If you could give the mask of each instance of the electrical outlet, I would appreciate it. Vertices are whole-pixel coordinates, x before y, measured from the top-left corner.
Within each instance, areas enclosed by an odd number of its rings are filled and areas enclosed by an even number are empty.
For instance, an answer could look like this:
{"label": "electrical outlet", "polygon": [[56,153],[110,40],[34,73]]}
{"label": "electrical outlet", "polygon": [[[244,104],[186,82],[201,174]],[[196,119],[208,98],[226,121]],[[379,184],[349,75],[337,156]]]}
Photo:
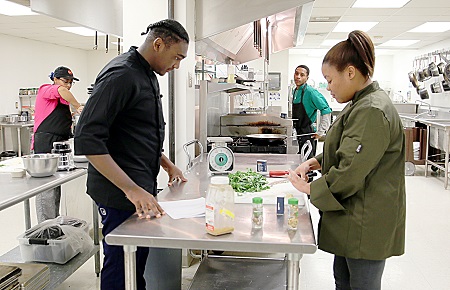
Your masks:
{"label": "electrical outlet", "polygon": [[15,108],[18,109],[19,107],[18,102],[15,102]]}

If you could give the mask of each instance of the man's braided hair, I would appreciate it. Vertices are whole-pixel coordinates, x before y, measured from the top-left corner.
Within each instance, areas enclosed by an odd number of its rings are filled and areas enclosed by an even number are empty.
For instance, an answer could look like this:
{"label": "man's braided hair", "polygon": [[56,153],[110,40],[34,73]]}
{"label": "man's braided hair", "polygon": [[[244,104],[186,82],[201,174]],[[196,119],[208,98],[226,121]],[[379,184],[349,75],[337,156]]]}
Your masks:
{"label": "man's braided hair", "polygon": [[188,34],[183,26],[178,22],[174,20],[170,19],[165,19],[149,25],[146,30],[146,31],[141,33],[141,35],[149,34],[150,37],[156,38],[160,38],[168,45],[182,41],[189,43],[189,38]]}

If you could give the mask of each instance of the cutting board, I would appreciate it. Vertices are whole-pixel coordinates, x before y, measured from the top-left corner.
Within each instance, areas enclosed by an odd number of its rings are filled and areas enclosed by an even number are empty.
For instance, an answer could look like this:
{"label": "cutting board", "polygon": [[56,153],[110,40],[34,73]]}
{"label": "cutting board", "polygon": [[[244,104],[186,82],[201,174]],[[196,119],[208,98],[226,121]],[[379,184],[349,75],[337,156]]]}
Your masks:
{"label": "cutting board", "polygon": [[18,278],[21,289],[25,290],[44,289],[48,284],[50,280],[50,271],[48,266],[44,264],[34,263],[1,263],[1,265],[6,265],[18,267],[22,270],[22,275]]}
{"label": "cutting board", "polygon": [[23,161],[21,157],[17,157],[9,159],[0,162],[0,173],[9,173],[15,170],[16,169],[24,169]]}
{"label": "cutting board", "polygon": [[[276,204],[278,196],[285,197],[284,201],[286,205],[289,197],[296,197],[299,201],[299,205],[305,205],[306,194],[299,191],[285,178],[267,178],[268,184],[275,183],[268,189],[260,192],[256,192],[244,193],[235,192],[235,203],[252,203],[252,197],[263,197],[263,204]],[[285,180],[287,182],[280,183]]]}

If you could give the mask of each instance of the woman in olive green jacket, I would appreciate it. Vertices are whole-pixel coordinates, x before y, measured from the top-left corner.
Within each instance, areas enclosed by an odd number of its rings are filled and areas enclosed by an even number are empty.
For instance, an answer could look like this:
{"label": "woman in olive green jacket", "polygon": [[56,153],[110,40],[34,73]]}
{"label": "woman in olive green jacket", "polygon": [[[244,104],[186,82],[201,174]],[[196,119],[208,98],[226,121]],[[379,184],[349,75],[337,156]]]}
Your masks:
{"label": "woman in olive green jacket", "polygon": [[[327,53],[323,61],[322,72],[328,83],[327,89],[338,102],[348,104],[329,129],[323,148],[323,153],[301,164],[288,178],[297,189],[310,195],[311,201],[321,212],[318,241],[319,249],[335,254],[334,271],[336,289],[356,289],[373,290],[381,288],[381,280],[386,258],[404,254],[405,236],[405,182],[404,177],[405,151],[403,127],[397,112],[387,94],[379,88],[378,83],[371,80],[375,61],[373,44],[368,35],[360,31],[354,31],[349,34],[348,39],[337,44]],[[306,172],[318,169],[322,169],[322,177],[308,184]]]}

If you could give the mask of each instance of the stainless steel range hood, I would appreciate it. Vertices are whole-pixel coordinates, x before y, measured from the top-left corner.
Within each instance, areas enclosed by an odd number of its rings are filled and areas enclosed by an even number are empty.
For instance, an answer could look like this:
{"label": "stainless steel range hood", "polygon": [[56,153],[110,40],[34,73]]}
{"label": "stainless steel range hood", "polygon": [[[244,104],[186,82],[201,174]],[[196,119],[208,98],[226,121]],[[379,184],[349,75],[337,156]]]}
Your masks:
{"label": "stainless steel range hood", "polygon": [[242,0],[229,0],[225,1],[211,0],[196,0],[196,33],[195,38],[196,54],[218,62],[239,64],[262,57],[267,53],[269,54],[300,45],[304,39],[313,4],[313,0],[281,0],[277,1],[260,0],[256,1]]}

